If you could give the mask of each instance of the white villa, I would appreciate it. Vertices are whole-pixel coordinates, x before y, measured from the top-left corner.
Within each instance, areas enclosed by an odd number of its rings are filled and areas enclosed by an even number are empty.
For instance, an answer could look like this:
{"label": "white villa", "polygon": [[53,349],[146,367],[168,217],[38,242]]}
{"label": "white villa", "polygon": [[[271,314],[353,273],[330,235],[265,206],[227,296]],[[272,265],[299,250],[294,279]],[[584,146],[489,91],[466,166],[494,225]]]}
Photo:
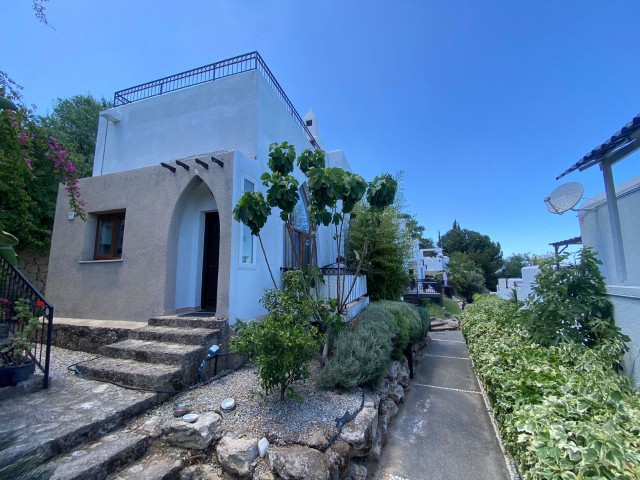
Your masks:
{"label": "white villa", "polygon": [[[84,222],[69,212],[63,190],[59,193],[50,255],[47,295],[60,317],[144,321],[156,315],[208,310],[233,324],[236,318],[251,319],[265,314],[258,298],[272,284],[259,244],[246,227],[232,219],[232,211],[244,190],[263,190],[259,177],[267,168],[269,144],[287,141],[295,146],[298,155],[305,149],[322,147],[317,121],[311,109],[302,119],[257,51],[117,92],[114,98],[114,107],[101,113],[95,155],[93,177],[80,180],[80,190],[87,205],[88,221]],[[293,257],[322,266],[334,263],[337,255],[328,229],[318,232],[317,258],[309,258],[308,222],[305,208],[297,208],[295,241],[290,241],[277,214],[271,216],[261,235],[274,273],[293,266]],[[351,169],[342,151],[336,150],[326,152],[327,167]],[[366,282],[356,288],[358,298],[366,294]],[[302,181],[301,171],[295,174]]]}
{"label": "white villa", "polygon": [[640,213],[640,177],[636,177],[616,187],[614,183],[612,166],[633,153],[637,156],[640,145],[640,114],[608,140],[593,150],[559,176],[558,179],[576,170],[582,171],[597,164],[603,173],[605,192],[584,202],[578,210],[578,215],[583,245],[593,248],[602,262],[601,272],[605,278],[608,297],[614,305],[614,320],[623,332],[631,338],[630,349],[624,360],[624,371],[640,384]]}

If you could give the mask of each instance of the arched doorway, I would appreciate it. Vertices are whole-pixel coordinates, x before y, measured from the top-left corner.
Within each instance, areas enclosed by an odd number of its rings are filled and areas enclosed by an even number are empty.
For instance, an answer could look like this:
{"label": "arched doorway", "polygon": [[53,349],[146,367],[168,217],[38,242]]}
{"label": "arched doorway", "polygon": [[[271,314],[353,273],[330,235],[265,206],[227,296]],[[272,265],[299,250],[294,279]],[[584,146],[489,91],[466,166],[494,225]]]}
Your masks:
{"label": "arched doorway", "polygon": [[204,309],[216,311],[219,258],[220,226],[217,205],[210,188],[197,176],[186,188],[176,207],[173,225],[177,231],[175,283],[175,311],[182,311],[193,309]]}

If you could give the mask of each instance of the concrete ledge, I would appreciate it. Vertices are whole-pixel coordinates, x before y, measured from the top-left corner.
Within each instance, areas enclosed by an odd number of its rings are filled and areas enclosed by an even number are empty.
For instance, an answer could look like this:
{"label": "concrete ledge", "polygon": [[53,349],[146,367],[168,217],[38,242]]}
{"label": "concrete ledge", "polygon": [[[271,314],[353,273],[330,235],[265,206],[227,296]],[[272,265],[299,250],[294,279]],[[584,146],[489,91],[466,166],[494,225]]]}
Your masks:
{"label": "concrete ledge", "polygon": [[607,285],[606,288],[607,295],[619,297],[635,298],[640,300],[640,286],[627,286]]}

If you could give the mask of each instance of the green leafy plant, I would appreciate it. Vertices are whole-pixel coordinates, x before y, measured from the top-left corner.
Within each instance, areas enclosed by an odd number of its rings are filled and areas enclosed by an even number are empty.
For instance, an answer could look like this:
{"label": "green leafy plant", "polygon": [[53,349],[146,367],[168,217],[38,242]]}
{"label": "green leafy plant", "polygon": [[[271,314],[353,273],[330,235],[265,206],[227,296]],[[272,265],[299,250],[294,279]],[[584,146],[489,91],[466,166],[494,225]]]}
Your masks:
{"label": "green leafy plant", "polygon": [[11,365],[24,365],[30,361],[30,353],[34,346],[34,334],[40,326],[40,318],[31,314],[32,303],[26,299],[20,299],[15,302],[15,318],[18,323],[18,328],[13,334],[9,345],[1,350],[1,353],[5,354]]}
{"label": "green leafy plant", "polygon": [[536,278],[536,283],[532,288],[533,294],[527,299],[525,321],[533,339],[542,345],[556,345],[562,342],[571,342],[592,347],[613,340],[628,342],[629,338],[622,334],[613,319],[613,306],[606,296],[606,289],[604,279],[597,266],[601,263],[591,248],[584,248],[577,256],[575,264],[555,267],[569,259],[567,254],[543,261],[540,266],[540,272]]}
{"label": "green leafy plant", "polygon": [[449,282],[454,288],[457,294],[463,297],[466,302],[471,302],[475,294],[480,293],[484,291],[485,279],[481,269],[473,260],[470,254],[457,252],[451,255],[451,260],[447,266],[449,274]]}
{"label": "green leafy plant", "polygon": [[525,479],[640,479],[640,397],[632,388],[629,378],[614,371],[611,364],[625,351],[620,349],[620,337],[604,339],[601,344],[589,348],[581,342],[561,342],[555,345],[541,345],[532,341],[531,324],[522,317],[517,305],[493,296],[480,296],[462,313],[462,326],[477,374],[485,385],[508,450],[517,461]]}
{"label": "green leafy plant", "polygon": [[266,394],[277,388],[280,394],[280,400],[284,401],[287,391],[295,381],[307,378],[309,374],[309,364],[318,352],[321,338],[317,330],[311,323],[311,319],[320,311],[330,316],[328,311],[306,294],[302,272],[298,271],[285,272],[283,290],[273,289],[266,291],[261,301],[269,313],[262,320],[245,323],[239,320],[236,325],[238,336],[231,338],[231,347],[233,351],[247,356],[256,363],[263,388]]}

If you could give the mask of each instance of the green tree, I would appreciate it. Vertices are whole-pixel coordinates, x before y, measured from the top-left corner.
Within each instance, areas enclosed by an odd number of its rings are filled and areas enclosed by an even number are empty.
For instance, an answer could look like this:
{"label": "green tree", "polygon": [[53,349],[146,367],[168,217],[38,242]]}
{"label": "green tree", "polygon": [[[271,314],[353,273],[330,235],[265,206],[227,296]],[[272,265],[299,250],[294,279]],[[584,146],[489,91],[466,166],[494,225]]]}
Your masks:
{"label": "green tree", "polygon": [[449,281],[459,295],[460,295],[468,302],[472,302],[473,295],[484,292],[485,279],[481,267],[477,265],[470,254],[459,252],[454,252],[447,267]]}
{"label": "green tree", "polygon": [[[326,168],[323,150],[304,150],[297,159],[294,146],[284,142],[270,145],[269,159],[268,164],[270,171],[263,173],[260,178],[267,189],[266,199],[261,192],[245,192],[234,209],[234,219],[248,226],[253,234],[258,237],[264,255],[265,252],[260,233],[274,207],[280,210],[280,215],[293,242],[294,229],[292,213],[299,199],[299,181],[291,174],[296,164],[305,176],[309,194],[307,212],[310,223],[309,234],[312,239],[316,238],[317,230],[321,225],[333,228],[338,257],[342,256],[344,225],[357,203],[366,195],[373,216],[380,215],[394,201],[397,189],[397,181],[387,174],[380,175],[368,183],[359,175],[336,168]],[[355,285],[356,279],[360,273],[359,263],[351,285],[345,285],[343,273],[338,268],[337,314],[345,313],[347,299]],[[313,279],[319,275],[319,268],[312,266],[307,269],[308,287],[312,286]],[[366,258],[366,245],[361,254],[361,261]],[[296,259],[295,264],[302,265],[301,259]],[[315,241],[311,241],[311,249],[315,248]],[[310,257],[315,259],[315,252],[311,251]],[[277,289],[277,284],[272,274],[272,281]]]}
{"label": "green tree", "polygon": [[23,103],[20,91],[21,87],[11,80],[4,72],[0,72],[0,95],[9,99],[17,105],[17,110],[0,110],[0,223],[4,224],[5,229],[19,239],[19,250],[32,249],[45,252],[49,245],[59,182],[63,183],[71,209],[81,218],[85,219],[85,212],[78,188],[76,167],[66,151],[55,138],[39,125],[35,113]]}
{"label": "green tree", "polygon": [[503,269],[500,274],[500,277],[505,278],[521,278],[521,268],[528,266],[533,265],[534,257],[528,253],[519,254],[515,253],[508,257],[504,262]]}
{"label": "green tree", "polygon": [[485,278],[485,285],[490,290],[495,290],[497,285],[498,273],[503,264],[501,248],[499,243],[491,241],[490,237],[482,234],[478,232],[466,229],[461,229],[457,221],[454,221],[454,227],[441,237],[440,245],[446,255],[451,257],[454,253],[458,252],[467,254],[481,270]]}
{"label": "green tree", "polygon": [[91,176],[93,168],[93,163],[100,111],[111,107],[110,103],[103,98],[99,100],[88,94],[86,95],[76,95],[65,99],[61,98],[57,99],[50,114],[40,117],[41,124],[49,130],[51,135],[55,137],[67,151],[69,157],[76,166],[79,178]]}
{"label": "green tree", "polygon": [[[409,275],[406,267],[411,255],[411,240],[410,231],[403,228],[403,220],[396,204],[378,216],[374,215],[369,205],[364,203],[357,206],[351,219],[346,245],[347,255],[347,264],[362,261],[362,271],[367,277],[367,288],[371,300],[398,300],[405,290],[409,282]],[[366,258],[362,260],[363,250],[367,253]]]}

